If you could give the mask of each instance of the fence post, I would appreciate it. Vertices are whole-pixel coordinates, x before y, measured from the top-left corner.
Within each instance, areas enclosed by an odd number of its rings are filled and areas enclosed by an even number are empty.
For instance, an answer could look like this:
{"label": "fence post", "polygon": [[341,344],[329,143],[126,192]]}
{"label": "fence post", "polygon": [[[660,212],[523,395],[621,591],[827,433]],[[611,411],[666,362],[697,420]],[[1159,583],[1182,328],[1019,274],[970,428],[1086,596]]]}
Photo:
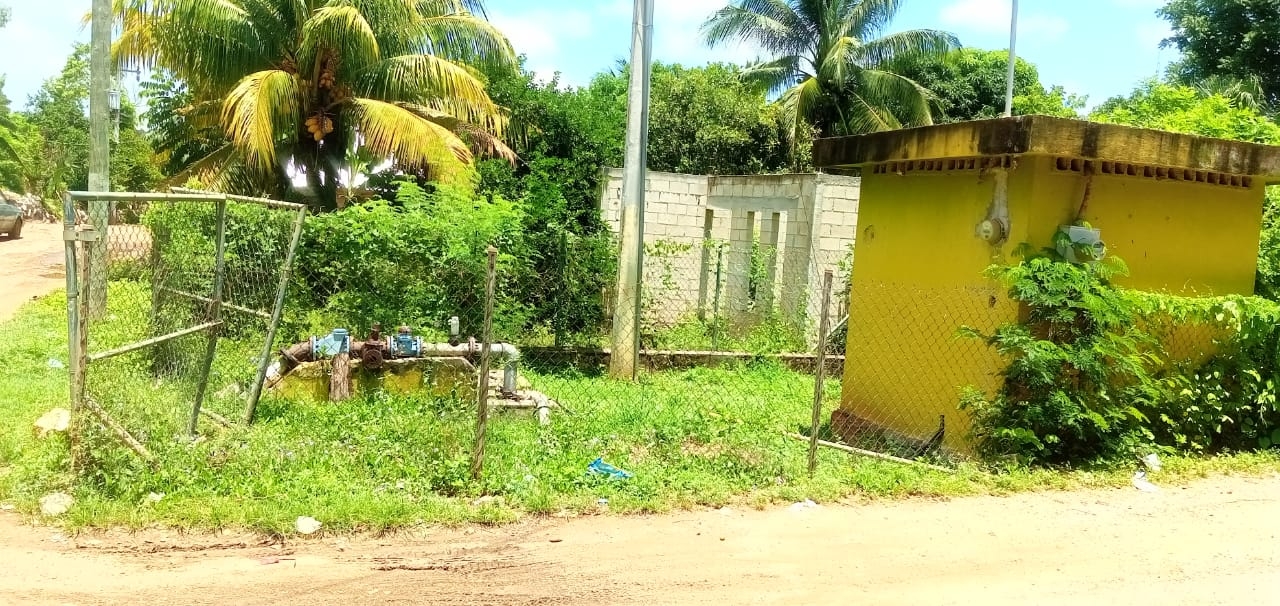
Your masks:
{"label": "fence post", "polygon": [[491,245],[488,249],[488,260],[485,299],[484,319],[477,399],[478,405],[478,415],[471,467],[471,476],[473,480],[479,480],[482,474],[487,427],[492,333],[492,325],[496,284],[496,258],[499,250]]}
{"label": "fence post", "polygon": [[[221,322],[222,305],[225,276],[226,224],[227,216],[227,201],[225,197],[216,202],[216,226],[215,271],[213,291],[207,308],[205,322]],[[193,439],[197,433],[200,413],[207,390],[212,364],[214,359],[221,330],[221,324],[208,329],[205,355],[202,361],[201,374],[197,386],[187,433]]]}
{"label": "fence post", "polygon": [[722,277],[724,250],[723,246],[719,244],[718,248],[713,301],[713,306],[711,322],[712,340],[712,352],[719,352],[720,314],[720,307],[722,284]]}
{"label": "fence post", "polygon": [[257,375],[247,402],[244,418],[246,424],[252,424],[271,359],[272,350],[283,312],[284,300],[286,296],[291,275],[292,268],[307,212],[305,207],[298,209],[294,224],[289,247],[281,274],[275,302],[263,349],[260,357]]}
{"label": "fence post", "polygon": [[81,433],[84,410],[82,405],[84,392],[85,366],[82,332],[80,294],[79,290],[81,279],[78,263],[78,241],[76,235],[76,212],[73,197],[66,193],[63,197],[63,214],[66,292],[67,303],[68,359],[71,419],[69,430],[72,458],[72,472],[78,472],[82,461],[81,442]]}
{"label": "fence post", "polygon": [[816,470],[817,463],[816,459],[822,408],[824,396],[824,386],[826,370],[825,365],[827,342],[829,337],[830,323],[829,311],[833,285],[833,270],[827,269],[824,274],[819,331],[818,347],[816,353],[815,384],[815,390],[810,432],[810,440],[808,452],[808,472],[811,478]]}

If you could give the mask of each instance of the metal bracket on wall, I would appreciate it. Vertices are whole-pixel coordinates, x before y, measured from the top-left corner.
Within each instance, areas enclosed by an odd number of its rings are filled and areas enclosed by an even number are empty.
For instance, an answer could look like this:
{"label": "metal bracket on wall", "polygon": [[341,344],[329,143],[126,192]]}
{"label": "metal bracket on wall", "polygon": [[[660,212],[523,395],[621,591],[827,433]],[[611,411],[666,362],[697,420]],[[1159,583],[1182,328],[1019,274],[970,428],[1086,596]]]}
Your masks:
{"label": "metal bracket on wall", "polygon": [[63,233],[63,240],[70,242],[94,242],[101,239],[101,234],[96,229],[90,228],[64,228]]}

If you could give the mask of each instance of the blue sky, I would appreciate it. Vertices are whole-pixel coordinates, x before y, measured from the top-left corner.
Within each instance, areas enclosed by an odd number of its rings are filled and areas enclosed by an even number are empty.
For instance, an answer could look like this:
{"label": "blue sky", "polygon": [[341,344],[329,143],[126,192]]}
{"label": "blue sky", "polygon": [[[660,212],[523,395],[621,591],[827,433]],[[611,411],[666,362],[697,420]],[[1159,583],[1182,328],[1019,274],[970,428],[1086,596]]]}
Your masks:
{"label": "blue sky", "polygon": [[[1021,0],[1019,54],[1039,66],[1043,82],[1063,85],[1071,92],[1088,95],[1091,105],[1131,90],[1140,80],[1159,74],[1176,52],[1157,48],[1160,40],[1169,34],[1167,25],[1153,14],[1164,0]],[[559,71],[567,84],[586,84],[596,72],[612,67],[629,53],[631,0],[487,0],[489,17],[510,37],[518,52],[528,55],[528,66],[545,77]],[[88,40],[79,18],[89,9],[89,0],[0,0],[13,9],[13,20],[0,34],[0,73],[6,74],[5,92],[19,108],[43,80],[59,70],[75,40]],[[1009,0],[907,0],[893,29],[934,28],[955,32],[966,45],[993,49],[1007,47]],[[658,60],[692,65],[714,60],[745,62],[757,58],[752,48],[706,49],[697,35],[700,24],[727,0],[656,0],[655,56]]]}

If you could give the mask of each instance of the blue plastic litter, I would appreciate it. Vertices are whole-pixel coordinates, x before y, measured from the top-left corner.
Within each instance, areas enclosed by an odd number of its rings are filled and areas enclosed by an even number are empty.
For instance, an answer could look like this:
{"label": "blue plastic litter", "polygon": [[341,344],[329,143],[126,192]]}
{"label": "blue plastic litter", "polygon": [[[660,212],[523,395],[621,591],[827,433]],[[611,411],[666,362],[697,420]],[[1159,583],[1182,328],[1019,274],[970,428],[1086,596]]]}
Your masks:
{"label": "blue plastic litter", "polygon": [[629,479],[633,477],[632,473],[615,467],[603,461],[602,458],[598,458],[588,465],[588,473],[595,475],[602,475],[614,480]]}

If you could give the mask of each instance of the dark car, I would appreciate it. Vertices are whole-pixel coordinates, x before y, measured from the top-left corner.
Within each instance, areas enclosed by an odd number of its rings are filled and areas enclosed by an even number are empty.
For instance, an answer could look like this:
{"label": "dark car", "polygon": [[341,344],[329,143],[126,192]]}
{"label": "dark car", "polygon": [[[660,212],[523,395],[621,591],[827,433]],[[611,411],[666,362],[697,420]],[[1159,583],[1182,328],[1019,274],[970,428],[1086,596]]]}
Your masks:
{"label": "dark car", "polygon": [[0,200],[0,233],[6,234],[7,238],[12,239],[20,238],[23,225],[22,211],[18,207]]}

